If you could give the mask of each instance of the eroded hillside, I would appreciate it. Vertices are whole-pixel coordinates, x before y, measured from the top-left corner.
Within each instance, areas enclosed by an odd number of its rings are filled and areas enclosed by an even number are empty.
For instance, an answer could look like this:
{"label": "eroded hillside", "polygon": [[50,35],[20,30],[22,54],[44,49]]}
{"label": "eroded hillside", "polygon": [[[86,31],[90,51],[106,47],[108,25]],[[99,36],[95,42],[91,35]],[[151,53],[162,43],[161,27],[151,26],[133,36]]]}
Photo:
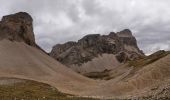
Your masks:
{"label": "eroded hillside", "polygon": [[[50,98],[55,98],[68,99],[65,94],[70,94],[76,96],[89,96],[94,98],[107,99],[154,99],[170,99],[170,56],[169,52],[161,51],[147,57],[141,57],[135,60],[125,62],[115,67],[110,70],[104,70],[102,74],[108,73],[102,78],[106,80],[97,80],[86,77],[80,74],[75,72],[69,68],[62,64],[57,61],[39,49],[35,42],[31,42],[33,38],[29,38],[29,36],[35,36],[31,27],[24,24],[30,16],[29,14],[21,12],[22,13],[17,13],[7,17],[3,17],[3,21],[0,22],[0,77],[13,79],[12,80],[0,79],[0,96],[5,96],[9,95],[13,97],[16,96],[26,97],[37,96],[41,95],[40,98],[44,97],[44,95]],[[84,44],[81,46],[87,46],[87,53],[85,50],[85,58],[90,51],[94,49],[95,50],[91,52],[110,52],[110,42],[113,45],[112,41],[108,42],[111,37],[98,35],[94,37],[100,39],[96,41],[89,39],[89,36],[83,38],[80,44]],[[102,54],[93,59],[85,64],[80,64],[86,67],[88,66],[92,66],[96,67],[100,65],[100,68],[106,68],[105,64],[106,65],[110,66],[116,63],[109,63],[113,60],[117,59],[116,55],[108,53],[109,54]],[[123,48],[124,53],[126,53],[125,57],[131,57],[127,54],[134,54],[134,48],[130,47],[131,52],[126,51],[127,49],[127,45],[135,45],[130,42],[125,42]],[[126,41],[131,33],[125,34],[121,32],[116,34],[111,32],[111,35],[119,35],[119,37],[127,38],[121,42]],[[143,55],[141,51],[134,46],[137,55]],[[78,45],[71,47],[72,49],[78,48],[80,51],[84,49]],[[61,55],[61,57],[66,55],[68,56],[71,49],[67,49],[70,50]],[[89,49],[89,44],[94,46]],[[80,55],[73,51],[71,54],[75,54]],[[19,18],[19,20],[14,20],[15,18]],[[88,67],[87,71],[92,69]],[[95,49],[97,45],[97,47],[101,49]],[[109,48],[105,47],[106,44]],[[65,49],[65,45],[63,48]],[[115,51],[116,49],[112,50]]]}

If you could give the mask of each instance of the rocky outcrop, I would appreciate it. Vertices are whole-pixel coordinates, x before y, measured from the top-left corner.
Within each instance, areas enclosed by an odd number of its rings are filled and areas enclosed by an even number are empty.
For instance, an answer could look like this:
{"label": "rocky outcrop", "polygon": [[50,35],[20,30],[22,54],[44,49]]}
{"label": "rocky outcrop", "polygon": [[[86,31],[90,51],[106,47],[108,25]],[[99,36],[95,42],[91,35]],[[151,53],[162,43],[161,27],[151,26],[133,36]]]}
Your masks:
{"label": "rocky outcrop", "polygon": [[27,13],[25,12],[20,12],[15,14],[4,16],[3,16],[2,20],[0,22],[0,40],[4,39],[8,39],[12,41],[16,41],[28,43],[26,44],[33,46],[37,46],[35,42],[35,39],[33,29],[33,21],[32,17]]}
{"label": "rocky outcrop", "polygon": [[54,46],[50,54],[50,56],[51,56],[62,63],[68,66],[76,65],[80,66],[85,63],[103,54],[114,54],[117,58],[118,61],[122,63],[122,62],[126,62],[127,60],[131,60],[144,56],[143,52],[138,48],[136,40],[132,33],[129,29],[126,29],[122,31],[117,33],[112,32],[108,35],[93,34],[89,35],[86,36],[76,42],[68,42],[64,44],[58,44]]}

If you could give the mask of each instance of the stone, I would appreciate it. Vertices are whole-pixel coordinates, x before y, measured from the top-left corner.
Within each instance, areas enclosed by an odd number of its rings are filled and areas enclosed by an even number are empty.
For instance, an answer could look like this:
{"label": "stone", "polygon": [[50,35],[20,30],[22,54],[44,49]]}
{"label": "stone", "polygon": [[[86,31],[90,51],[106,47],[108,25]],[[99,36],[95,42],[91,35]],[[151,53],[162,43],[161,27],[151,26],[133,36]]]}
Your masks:
{"label": "stone", "polygon": [[12,41],[16,41],[28,43],[26,44],[33,46],[37,46],[35,42],[35,38],[33,30],[33,20],[32,18],[28,13],[24,12],[20,12],[18,13],[5,16],[3,16],[2,20],[0,22],[0,40],[4,39],[8,39]]}
{"label": "stone", "polygon": [[88,62],[102,54],[114,54],[117,58],[118,61],[122,63],[127,61],[136,59],[139,57],[144,56],[143,52],[138,48],[136,38],[134,37],[129,29],[126,29],[124,30],[116,33],[111,31],[109,35],[91,34],[85,36],[77,42],[68,42],[64,44],[59,44],[55,45],[50,53],[50,57],[51,56],[62,63],[63,64],[69,67],[73,65],[77,65],[80,66],[83,64]]}

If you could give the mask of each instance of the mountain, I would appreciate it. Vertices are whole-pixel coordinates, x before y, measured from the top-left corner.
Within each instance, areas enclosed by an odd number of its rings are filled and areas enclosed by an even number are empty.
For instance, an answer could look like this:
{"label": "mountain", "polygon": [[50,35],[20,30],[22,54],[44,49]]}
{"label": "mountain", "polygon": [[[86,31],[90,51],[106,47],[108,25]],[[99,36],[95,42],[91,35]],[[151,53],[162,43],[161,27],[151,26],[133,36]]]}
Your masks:
{"label": "mountain", "polygon": [[[71,94],[79,94],[81,89],[82,93],[81,94],[86,91],[88,87],[92,87],[85,84],[95,84],[96,82],[83,76],[76,73],[58,62],[49,56],[37,47],[35,41],[32,25],[32,19],[30,15],[24,12],[20,12],[15,14],[14,14],[3,17],[0,26],[0,38],[1,36],[0,43],[0,77],[10,77],[22,79],[26,79],[33,80],[46,83],[51,85],[63,92]],[[83,88],[79,87],[84,87],[84,90]]]}
{"label": "mountain", "polygon": [[[88,59],[84,66],[87,66],[86,71],[91,70],[92,72],[89,71],[91,78],[86,77],[76,72],[55,60],[55,59],[51,57],[41,50],[35,42],[33,30],[32,25],[33,21],[31,17],[28,13],[22,12],[17,13],[3,17],[0,23],[0,91],[0,99],[4,100],[19,99],[29,100],[32,99],[54,100],[58,99],[67,100],[96,100],[94,98],[105,99],[113,99],[123,100],[130,99],[145,100],[170,100],[170,52],[164,51],[159,51],[149,56],[143,56],[143,53],[136,47],[135,39],[129,30],[125,30],[117,33],[113,33],[113,32],[108,35],[92,35],[93,37],[91,40],[91,35],[86,36],[77,42],[72,42],[67,45],[68,49],[72,50],[70,48],[70,44],[76,46],[71,47],[76,50],[78,49],[77,56],[80,52],[83,53],[85,58],[88,57],[85,55],[89,54]],[[121,51],[129,59],[125,59],[121,64],[118,58],[116,56],[120,54],[118,50],[122,50]],[[92,73],[97,69],[104,69],[109,66],[114,66],[114,68],[109,70],[105,70],[102,72],[98,72]],[[72,56],[77,52],[73,52],[68,51]],[[112,52],[112,45],[115,45],[116,50],[115,48]],[[82,65],[83,61],[77,64]],[[114,65],[116,60],[117,65],[118,66]],[[92,97],[93,99],[83,97]],[[86,50],[82,52],[82,48]],[[94,80],[94,73],[96,78]],[[90,57],[91,61],[88,61]],[[65,46],[62,47],[65,49]],[[94,55],[90,54],[94,53]],[[75,60],[79,60],[80,58]]]}
{"label": "mountain", "polygon": [[58,44],[54,46],[50,54],[50,56],[54,58],[63,64],[75,70],[75,71],[83,73],[84,72],[96,72],[112,69],[116,66],[120,65],[120,63],[124,63],[130,60],[138,59],[139,58],[143,56],[144,56],[143,52],[138,48],[136,39],[132,34],[132,32],[128,29],[126,29],[122,31],[116,33],[112,32],[111,31],[109,35],[91,34],[86,36],[76,42],[69,42],[62,44]]}

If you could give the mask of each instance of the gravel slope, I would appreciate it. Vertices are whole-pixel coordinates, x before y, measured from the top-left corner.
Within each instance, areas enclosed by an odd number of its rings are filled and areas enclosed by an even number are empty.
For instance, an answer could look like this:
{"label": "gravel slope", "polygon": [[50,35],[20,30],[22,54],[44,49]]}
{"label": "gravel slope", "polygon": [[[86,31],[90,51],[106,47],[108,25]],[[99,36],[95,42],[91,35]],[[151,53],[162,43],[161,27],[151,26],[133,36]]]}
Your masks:
{"label": "gravel slope", "polygon": [[[87,78],[73,71],[66,67],[47,55],[43,52],[33,47],[29,46],[24,43],[18,42],[12,42],[8,40],[4,40],[0,41],[0,77],[14,77],[18,78],[35,80],[41,82],[47,83],[55,87],[60,91],[65,93],[84,96],[94,96],[107,98],[111,97],[116,98],[132,96],[136,95],[137,96],[142,97],[142,95],[137,95],[141,93],[142,93],[146,94],[150,92],[154,93],[156,91],[151,91],[152,87],[155,86],[161,86],[161,84],[166,84],[161,87],[165,86],[170,83],[169,78],[170,80],[170,55],[167,56],[153,63],[143,67],[134,75],[131,77],[127,78],[126,76],[132,72],[133,68],[120,67],[115,68],[118,70],[122,70],[124,69],[125,74],[115,74],[117,75],[115,76],[119,78],[114,78],[108,81],[100,80],[95,80]],[[168,90],[166,91],[169,91],[169,87]],[[122,71],[119,72],[122,73]],[[125,78],[126,80],[123,79]]]}

